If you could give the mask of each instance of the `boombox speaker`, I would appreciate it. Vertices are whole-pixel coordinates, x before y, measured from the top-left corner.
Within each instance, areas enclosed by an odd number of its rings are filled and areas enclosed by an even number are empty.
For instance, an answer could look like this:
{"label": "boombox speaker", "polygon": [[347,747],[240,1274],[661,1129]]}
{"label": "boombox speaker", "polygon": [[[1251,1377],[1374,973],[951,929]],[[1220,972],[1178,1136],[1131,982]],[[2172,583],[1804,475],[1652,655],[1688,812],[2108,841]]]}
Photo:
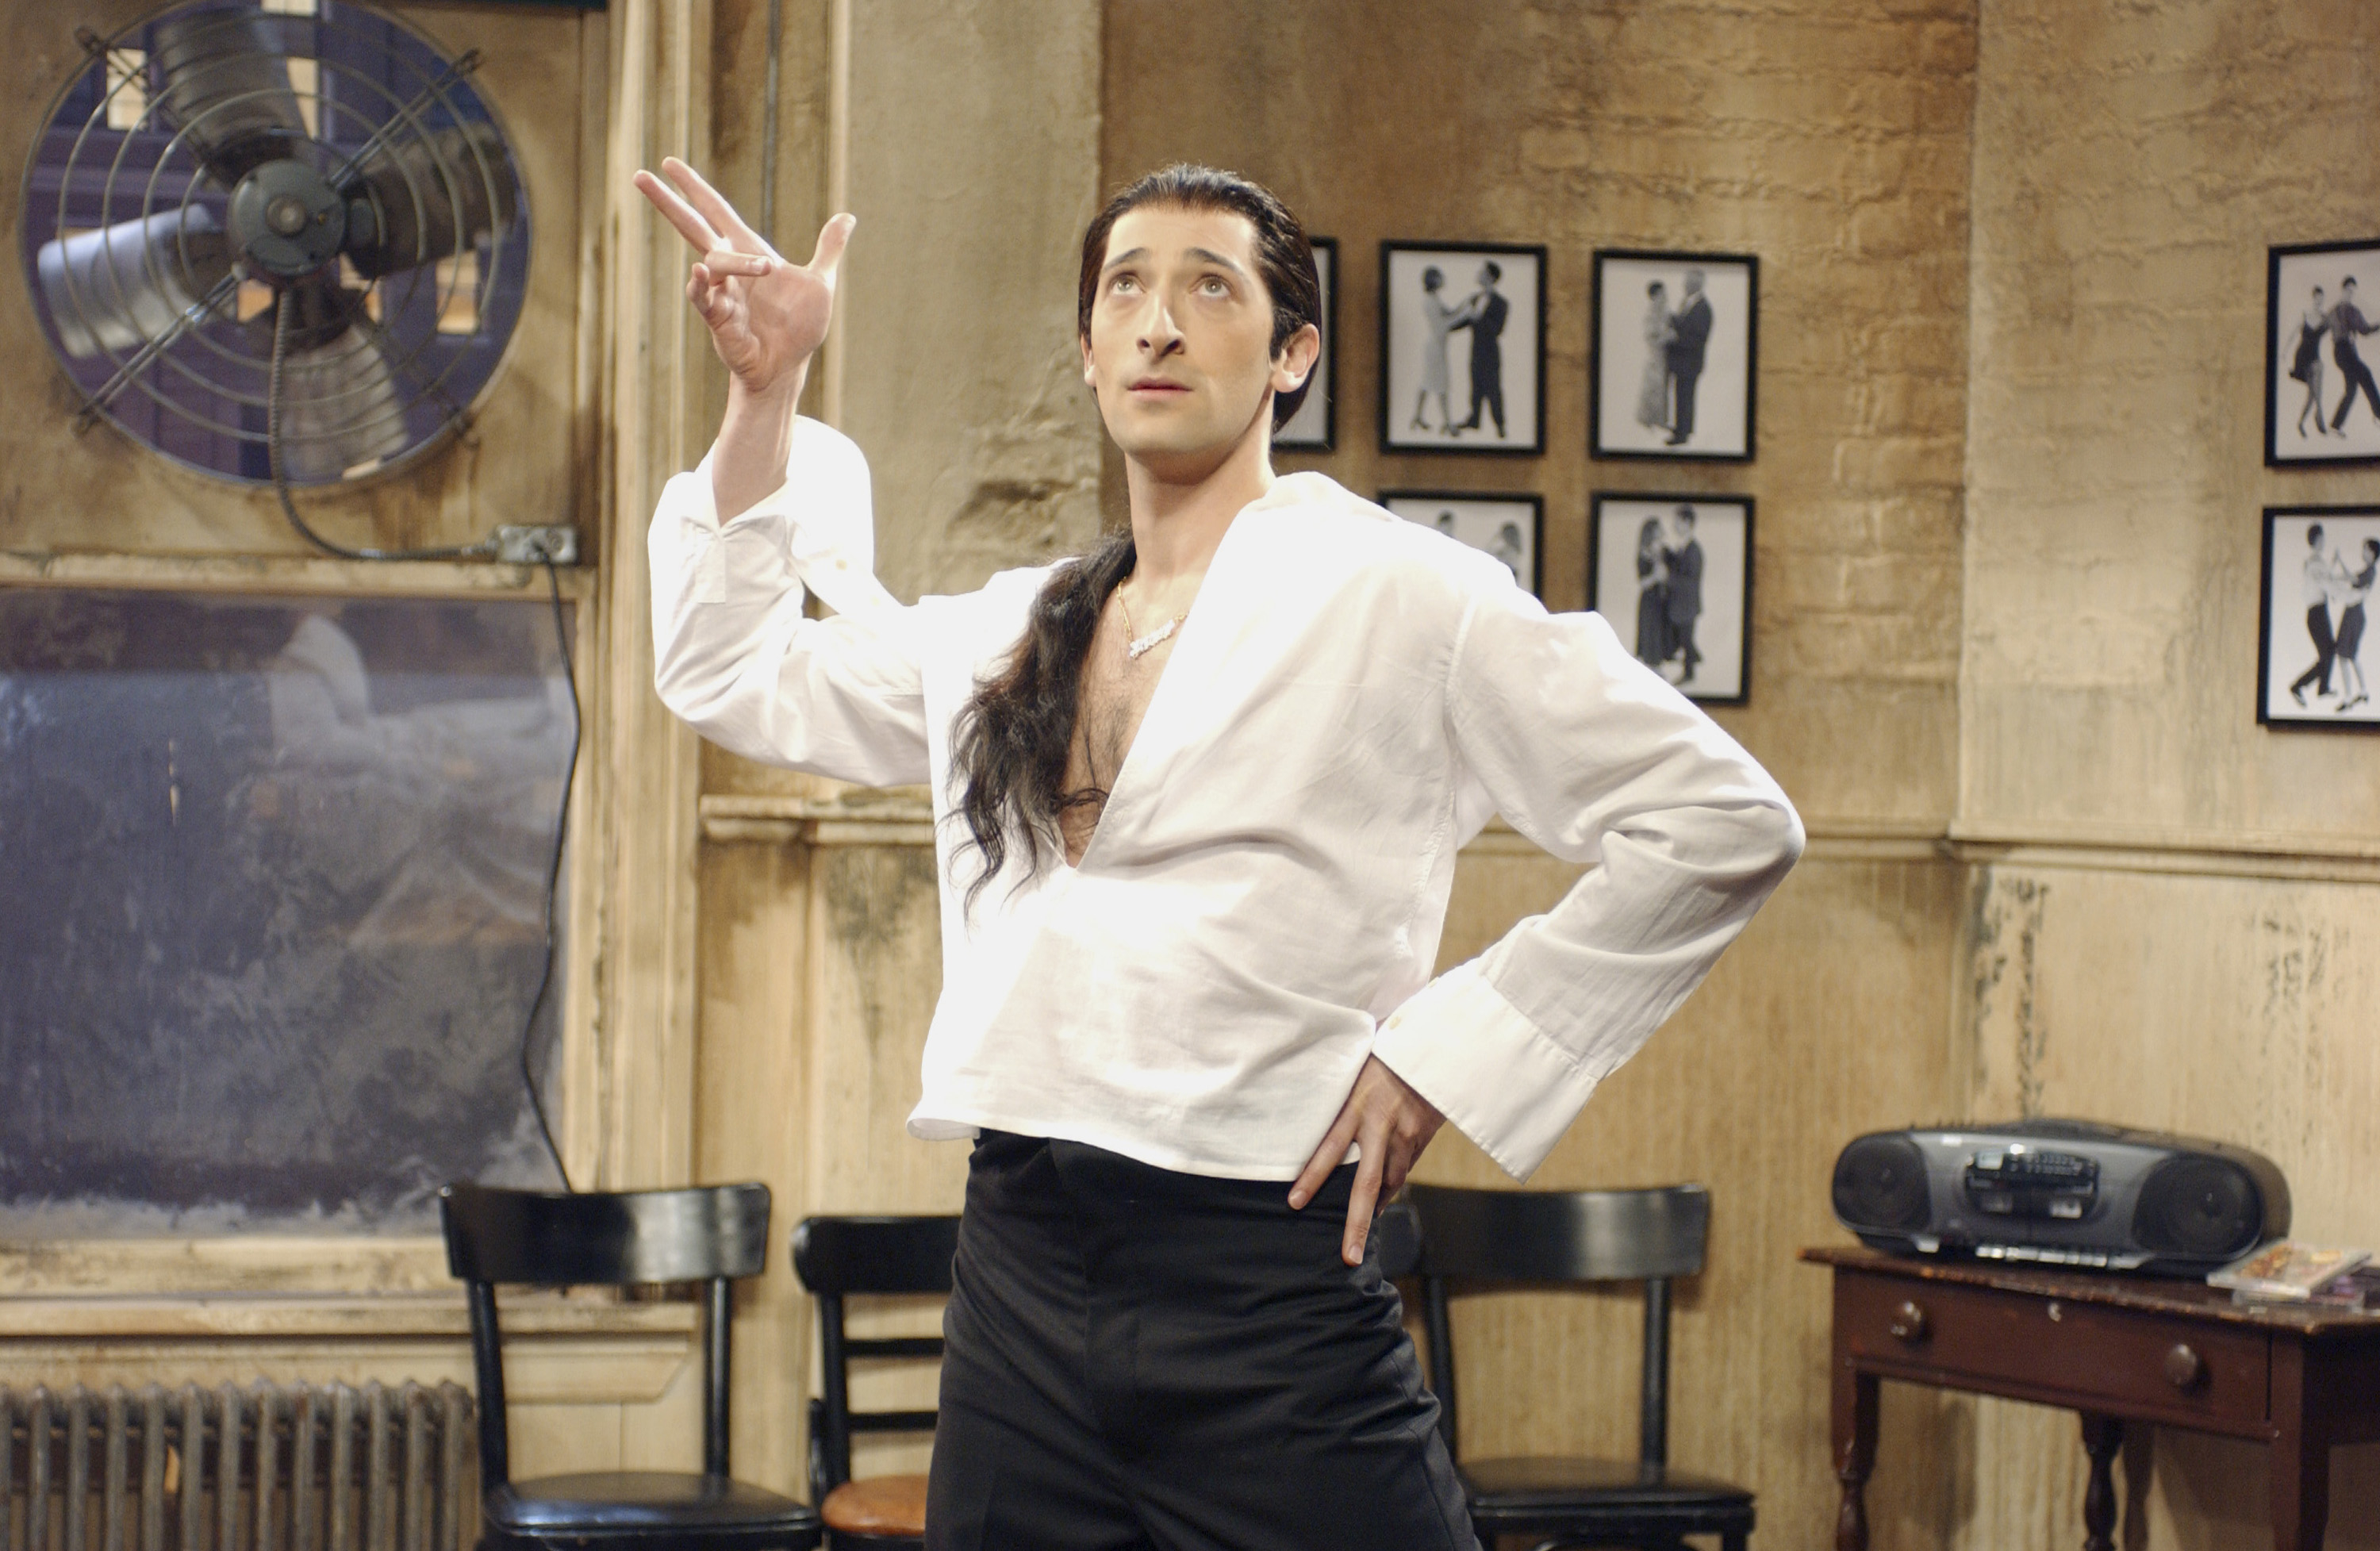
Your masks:
{"label": "boombox speaker", "polygon": [[1858,1137],[1840,1155],[1831,1194],[1837,1218],[1870,1247],[1905,1254],[1960,1255],[2200,1276],[2289,1230],[2290,1203],[2285,1178],[2269,1158],[2238,1146],[2080,1121],[2037,1120],[1998,1125],[1877,1133]]}

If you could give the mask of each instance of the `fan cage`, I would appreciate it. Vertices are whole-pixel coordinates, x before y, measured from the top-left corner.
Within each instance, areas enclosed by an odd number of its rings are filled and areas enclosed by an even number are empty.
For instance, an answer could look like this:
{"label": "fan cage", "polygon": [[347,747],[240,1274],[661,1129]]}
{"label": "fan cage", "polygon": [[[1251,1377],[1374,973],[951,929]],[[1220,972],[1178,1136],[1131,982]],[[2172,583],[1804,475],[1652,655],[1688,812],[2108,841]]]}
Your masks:
{"label": "fan cage", "polygon": [[[497,210],[499,170],[467,136],[468,164],[441,147],[439,131],[485,124],[508,153],[512,141],[467,72],[404,22],[364,6],[322,0],[312,14],[204,3],[163,8],[91,48],[88,64],[58,92],[29,162],[20,229],[26,273],[46,336],[89,411],[186,467],[249,484],[271,481],[269,430],[274,293],[262,280],[236,271],[211,297],[189,296],[209,263],[193,241],[225,229],[231,191],[211,176],[191,142],[209,118],[258,94],[230,94],[188,125],[170,122],[152,42],[160,24],[200,18],[206,26],[260,28],[291,66],[289,90],[304,117],[308,137],[288,148],[334,180],[370,153],[397,167],[417,224],[428,223],[432,193],[458,202],[469,179]],[[528,192],[516,174],[509,181],[510,215],[476,242],[456,239],[428,261],[365,284],[343,257],[340,274],[359,315],[317,365],[285,382],[282,435],[285,479],[300,486],[335,483],[407,467],[458,430],[496,373],[524,307],[529,251]],[[171,234],[169,242],[137,245],[138,287],[127,283],[119,242],[86,284],[67,266],[68,318],[54,314],[37,272],[41,249],[54,239],[123,228],[137,221]],[[140,291],[190,303],[189,323],[161,351],[154,339],[91,343],[115,316],[139,311]],[[341,370],[340,356],[376,350],[395,393],[378,392],[378,369]],[[359,444],[391,449],[351,464],[337,454]],[[423,159],[441,181],[434,192],[412,170]],[[88,354],[68,349],[67,330],[81,331]]]}

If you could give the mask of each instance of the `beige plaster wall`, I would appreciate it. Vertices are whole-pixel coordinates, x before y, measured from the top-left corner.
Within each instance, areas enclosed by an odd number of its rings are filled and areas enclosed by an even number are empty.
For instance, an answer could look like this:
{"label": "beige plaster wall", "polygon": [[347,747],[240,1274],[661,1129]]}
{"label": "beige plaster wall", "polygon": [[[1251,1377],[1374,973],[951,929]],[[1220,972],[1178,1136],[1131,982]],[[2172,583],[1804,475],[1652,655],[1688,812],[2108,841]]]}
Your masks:
{"label": "beige plaster wall", "polygon": [[[1546,597],[1553,608],[1584,606],[1587,497],[1597,490],[1749,493],[1758,503],[1751,705],[1716,714],[1767,763],[1810,816],[1940,820],[1952,804],[1965,358],[1968,125],[1973,108],[1973,0],[1694,0],[1660,5],[1481,0],[1456,12],[1415,0],[1322,0],[1290,7],[1240,0],[1181,6],[1158,0],[1109,0],[1103,167],[1110,188],[1172,159],[1205,160],[1243,170],[1280,191],[1313,232],[1342,243],[1339,452],[1281,456],[1281,467],[1319,467],[1362,494],[1396,487],[1535,491],[1547,498]],[[1378,244],[1388,239],[1539,241],[1548,246],[1548,454],[1538,461],[1378,452]],[[1747,466],[1591,462],[1585,452],[1591,252],[1626,247],[1755,252],[1762,260],[1757,460]]]}
{"label": "beige plaster wall", "polygon": [[2006,0],[1985,7],[1974,166],[1973,341],[1961,822],[1977,830],[2060,829],[2238,842],[2263,835],[2306,838],[2380,831],[2380,794],[2368,741],[2268,733],[2252,720],[2261,506],[2373,499],[2370,473],[2265,469],[2261,459],[2266,246],[2370,236],[2380,175],[2380,13],[2357,0],[2161,0],[2158,4]]}

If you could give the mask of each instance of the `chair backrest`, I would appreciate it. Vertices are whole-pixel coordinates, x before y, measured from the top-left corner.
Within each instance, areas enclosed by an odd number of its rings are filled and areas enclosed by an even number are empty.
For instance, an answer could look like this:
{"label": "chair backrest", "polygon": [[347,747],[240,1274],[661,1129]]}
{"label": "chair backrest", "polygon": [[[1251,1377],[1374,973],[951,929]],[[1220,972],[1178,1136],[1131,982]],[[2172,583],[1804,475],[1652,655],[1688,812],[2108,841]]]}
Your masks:
{"label": "chair backrest", "polygon": [[1451,1455],[1456,1448],[1456,1389],[1448,1304],[1450,1283],[1581,1283],[1632,1280],[1645,1283],[1644,1351],[1640,1401],[1640,1460],[1647,1465],[1666,1463],[1670,1278],[1699,1272],[1705,1262],[1709,1219],[1709,1194],[1698,1184],[1621,1191],[1536,1192],[1465,1189],[1415,1184],[1402,1194],[1418,1221],[1432,1383],[1441,1407],[1440,1427]]}
{"label": "chair backrest", "polygon": [[939,1359],[944,1348],[940,1337],[853,1339],[844,1335],[845,1295],[949,1294],[960,1218],[954,1216],[843,1216],[807,1218],[795,1227],[792,1251],[795,1270],[819,1304],[823,1394],[810,1401],[809,1475],[813,1502],[822,1503],[827,1494],[851,1478],[851,1439],[856,1432],[932,1431],[938,1416],[934,1411],[854,1412],[849,1401],[849,1363],[855,1359]]}
{"label": "chair backrest", "polygon": [[508,1441],[495,1285],[635,1285],[706,1282],[704,1454],[706,1474],[725,1477],[729,1472],[731,1329],[731,1279],[756,1274],[764,1266],[771,1199],[766,1184],[753,1183],[649,1192],[555,1194],[455,1184],[441,1189],[440,1206],[451,1274],[467,1284],[480,1414],[480,1440],[483,1490],[508,1481]]}

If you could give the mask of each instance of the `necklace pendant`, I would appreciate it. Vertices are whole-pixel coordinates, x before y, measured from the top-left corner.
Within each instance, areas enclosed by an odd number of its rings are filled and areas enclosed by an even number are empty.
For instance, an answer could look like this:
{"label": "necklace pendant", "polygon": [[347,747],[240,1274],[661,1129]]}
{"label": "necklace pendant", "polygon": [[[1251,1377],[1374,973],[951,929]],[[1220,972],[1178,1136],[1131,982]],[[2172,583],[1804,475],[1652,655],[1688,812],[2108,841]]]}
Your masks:
{"label": "necklace pendant", "polygon": [[1184,616],[1176,615],[1146,636],[1131,640],[1127,646],[1128,658],[1136,660],[1172,636],[1183,621]]}

